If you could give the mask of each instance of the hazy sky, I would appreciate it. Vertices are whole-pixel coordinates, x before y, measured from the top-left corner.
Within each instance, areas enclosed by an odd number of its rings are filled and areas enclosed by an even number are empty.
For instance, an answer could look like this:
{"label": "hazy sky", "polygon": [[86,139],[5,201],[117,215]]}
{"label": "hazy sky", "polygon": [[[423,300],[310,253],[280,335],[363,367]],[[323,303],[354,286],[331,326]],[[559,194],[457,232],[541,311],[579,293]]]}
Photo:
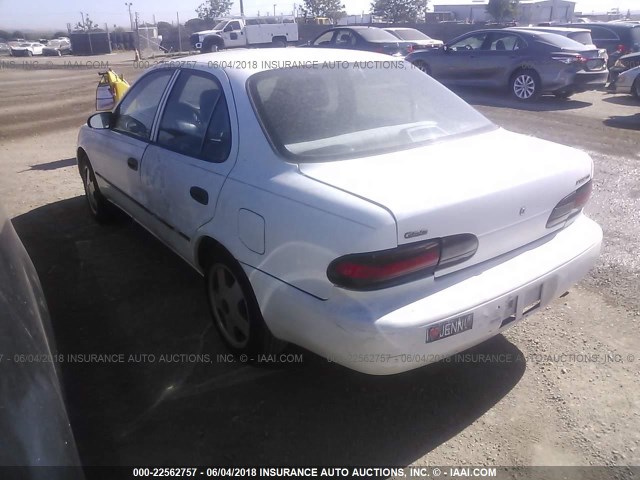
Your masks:
{"label": "hazy sky", "polygon": [[[88,13],[93,20],[103,26],[106,22],[110,26],[129,26],[128,8],[123,0],[0,0],[0,28],[9,29],[25,28],[44,29],[65,29],[68,22],[74,25],[81,19],[80,12]],[[176,21],[176,10],[182,22],[196,16],[195,9],[204,0],[127,0],[133,3],[132,11],[139,11],[141,21],[153,21],[154,14],[157,21]],[[625,13],[628,8],[640,10],[640,2],[636,0],[577,0],[576,11],[589,12],[604,12],[616,6]],[[244,0],[245,15],[273,13],[273,4],[276,3],[276,13],[292,13],[295,1],[287,0]],[[369,11],[371,0],[345,0],[346,9],[349,14],[358,14]],[[239,14],[239,0],[234,0],[231,14]],[[430,4],[447,3],[441,0],[432,0]]]}

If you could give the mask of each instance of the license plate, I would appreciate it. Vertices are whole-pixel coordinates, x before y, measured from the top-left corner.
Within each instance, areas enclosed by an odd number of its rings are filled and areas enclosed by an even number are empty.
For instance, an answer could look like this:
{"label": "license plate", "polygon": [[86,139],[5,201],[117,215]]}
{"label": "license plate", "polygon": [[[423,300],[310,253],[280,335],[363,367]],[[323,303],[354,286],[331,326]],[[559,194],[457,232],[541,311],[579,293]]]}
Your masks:
{"label": "license plate", "polygon": [[437,323],[427,328],[426,343],[430,343],[439,340],[450,337],[468,330],[471,330],[473,326],[473,313],[472,313]]}

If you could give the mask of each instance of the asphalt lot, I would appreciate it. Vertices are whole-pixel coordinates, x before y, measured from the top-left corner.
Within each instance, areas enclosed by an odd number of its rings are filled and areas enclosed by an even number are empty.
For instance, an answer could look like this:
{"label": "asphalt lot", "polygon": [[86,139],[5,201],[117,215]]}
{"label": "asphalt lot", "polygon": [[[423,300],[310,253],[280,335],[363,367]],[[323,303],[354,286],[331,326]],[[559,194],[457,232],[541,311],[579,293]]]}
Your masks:
{"label": "asphalt lot", "polygon": [[[73,154],[78,128],[93,111],[97,72],[108,63],[131,80],[141,73],[128,53],[101,57],[46,59],[44,69],[15,64],[0,69],[0,198],[38,271],[51,312],[58,350],[71,360],[61,364],[70,418],[83,462],[90,465],[136,464],[351,465],[467,464],[512,465],[640,465],[640,353],[638,340],[640,316],[640,104],[629,97],[599,91],[580,93],[568,101],[545,97],[533,105],[521,105],[500,93],[459,90],[460,95],[503,128],[581,148],[591,154],[595,162],[595,188],[587,211],[605,230],[605,243],[600,261],[588,277],[568,295],[505,334],[473,349],[465,361],[445,362],[393,377],[367,377],[291,347],[289,361],[255,367],[222,361],[216,355],[226,353],[209,320],[201,277],[133,222],[101,227],[88,218]],[[124,354],[125,362],[88,360],[90,354]]]}

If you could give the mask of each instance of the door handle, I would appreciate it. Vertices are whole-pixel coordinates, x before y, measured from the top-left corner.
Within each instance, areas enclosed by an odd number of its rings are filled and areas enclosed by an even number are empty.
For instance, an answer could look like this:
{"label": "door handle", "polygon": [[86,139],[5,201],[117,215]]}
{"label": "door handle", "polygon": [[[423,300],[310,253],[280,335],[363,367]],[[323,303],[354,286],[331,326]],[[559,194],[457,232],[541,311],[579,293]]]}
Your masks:
{"label": "door handle", "polygon": [[204,205],[208,205],[209,200],[209,196],[207,191],[201,188],[193,185],[190,189],[190,194],[193,199],[199,203]]}
{"label": "door handle", "polygon": [[135,171],[137,171],[139,166],[138,161],[137,159],[131,157],[127,159],[127,164],[129,168]]}

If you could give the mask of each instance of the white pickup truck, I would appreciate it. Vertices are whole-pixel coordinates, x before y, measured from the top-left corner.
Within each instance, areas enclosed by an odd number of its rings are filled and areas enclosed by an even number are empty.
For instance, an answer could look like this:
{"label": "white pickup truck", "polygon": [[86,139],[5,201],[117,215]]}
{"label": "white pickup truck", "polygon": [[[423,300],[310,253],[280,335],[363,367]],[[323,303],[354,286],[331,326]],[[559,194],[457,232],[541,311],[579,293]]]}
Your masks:
{"label": "white pickup truck", "polygon": [[269,16],[267,17],[243,17],[223,19],[211,30],[196,32],[190,36],[190,40],[193,47],[203,53],[214,52],[225,48],[248,47],[263,47],[267,46],[284,47],[289,43],[299,41],[298,27],[293,16]]}

